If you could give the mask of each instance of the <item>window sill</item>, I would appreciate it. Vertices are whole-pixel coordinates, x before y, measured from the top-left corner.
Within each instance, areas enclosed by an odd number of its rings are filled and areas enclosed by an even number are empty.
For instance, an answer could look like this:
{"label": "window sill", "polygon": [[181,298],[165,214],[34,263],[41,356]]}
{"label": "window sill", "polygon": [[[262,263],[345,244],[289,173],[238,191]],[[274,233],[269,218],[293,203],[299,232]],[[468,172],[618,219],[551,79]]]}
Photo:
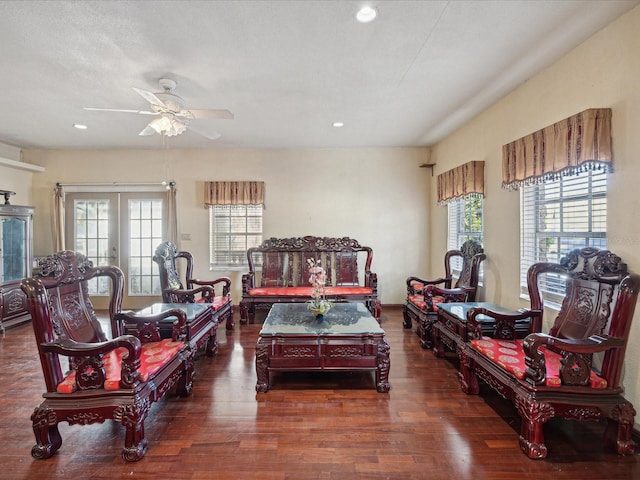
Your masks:
{"label": "window sill", "polygon": [[248,265],[244,265],[240,264],[238,265],[210,265],[210,266],[209,270],[213,272],[214,271],[248,271]]}

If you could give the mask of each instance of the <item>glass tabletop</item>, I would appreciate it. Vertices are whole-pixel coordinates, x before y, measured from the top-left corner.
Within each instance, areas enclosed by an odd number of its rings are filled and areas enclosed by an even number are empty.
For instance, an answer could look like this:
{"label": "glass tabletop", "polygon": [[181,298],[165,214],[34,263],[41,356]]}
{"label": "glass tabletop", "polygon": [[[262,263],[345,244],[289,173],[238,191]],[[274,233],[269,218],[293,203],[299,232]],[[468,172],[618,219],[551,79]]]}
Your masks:
{"label": "glass tabletop", "polygon": [[364,334],[368,333],[379,334],[385,334],[383,330],[363,303],[335,303],[326,315],[322,321],[318,321],[314,315],[307,308],[306,303],[275,303],[266,318],[260,333],[260,336],[286,334]]}
{"label": "glass tabletop", "polygon": [[[158,314],[171,309],[178,309],[184,311],[187,316],[187,321],[191,320],[208,308],[210,308],[210,304],[190,303],[155,303],[139,311],[138,314],[143,315]],[[176,318],[173,317],[167,317],[166,321]]]}
{"label": "glass tabletop", "polygon": [[[453,302],[449,303],[439,303],[437,308],[447,312],[461,320],[466,321],[467,313],[471,308],[478,307],[483,307],[497,312],[512,313],[514,311],[506,309],[498,304],[487,302]],[[491,321],[494,319],[482,314],[477,316],[478,320]]]}

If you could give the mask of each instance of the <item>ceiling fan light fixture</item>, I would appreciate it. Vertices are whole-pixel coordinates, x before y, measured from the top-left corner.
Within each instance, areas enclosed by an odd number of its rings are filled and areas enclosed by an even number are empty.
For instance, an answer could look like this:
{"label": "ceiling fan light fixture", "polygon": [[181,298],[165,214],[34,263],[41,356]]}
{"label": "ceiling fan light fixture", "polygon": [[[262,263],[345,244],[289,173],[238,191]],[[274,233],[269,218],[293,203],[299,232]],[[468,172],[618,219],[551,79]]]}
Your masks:
{"label": "ceiling fan light fixture", "polygon": [[169,115],[164,114],[159,117],[153,120],[148,125],[159,134],[169,136],[176,136],[181,134],[185,132],[187,128],[186,124],[182,122],[177,120],[173,117]]}

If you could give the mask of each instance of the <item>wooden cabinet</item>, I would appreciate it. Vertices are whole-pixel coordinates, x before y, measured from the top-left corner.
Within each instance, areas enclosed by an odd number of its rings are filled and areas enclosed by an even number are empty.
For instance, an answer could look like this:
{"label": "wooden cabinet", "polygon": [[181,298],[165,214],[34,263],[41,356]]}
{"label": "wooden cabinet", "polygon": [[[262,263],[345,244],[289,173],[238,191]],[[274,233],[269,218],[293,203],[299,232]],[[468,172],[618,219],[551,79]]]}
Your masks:
{"label": "wooden cabinet", "polygon": [[27,308],[26,297],[20,289],[21,280],[26,277],[31,276],[33,263],[33,240],[32,236],[34,207],[5,204],[0,206],[0,328],[10,326],[30,319]]}

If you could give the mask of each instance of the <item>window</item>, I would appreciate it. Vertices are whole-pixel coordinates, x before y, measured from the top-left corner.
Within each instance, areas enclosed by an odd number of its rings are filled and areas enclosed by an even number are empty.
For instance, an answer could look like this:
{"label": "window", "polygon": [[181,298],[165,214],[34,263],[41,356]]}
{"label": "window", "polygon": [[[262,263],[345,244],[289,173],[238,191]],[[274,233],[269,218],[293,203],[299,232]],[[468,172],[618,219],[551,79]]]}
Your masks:
{"label": "window", "polygon": [[[585,247],[606,248],[606,213],[607,209],[606,188],[606,171],[590,170],[571,176],[564,176],[556,180],[521,188],[521,257],[520,276],[521,294],[528,297],[527,282],[527,270],[533,264],[539,262],[559,262],[560,258],[573,249]],[[560,304],[565,292],[564,281],[560,276],[547,274],[541,285],[543,299]]]}
{"label": "window", "polygon": [[262,220],[263,204],[258,205],[209,205],[210,241],[210,263],[212,268],[231,267],[246,265],[247,261],[246,252],[248,248],[260,246],[262,239],[262,233],[263,225]]}
{"label": "window", "polygon": [[[483,198],[478,195],[473,195],[448,204],[448,250],[459,249],[466,240],[477,240],[482,246],[483,238]],[[454,259],[453,265],[454,273],[459,273],[462,267],[462,259],[458,257]]]}

